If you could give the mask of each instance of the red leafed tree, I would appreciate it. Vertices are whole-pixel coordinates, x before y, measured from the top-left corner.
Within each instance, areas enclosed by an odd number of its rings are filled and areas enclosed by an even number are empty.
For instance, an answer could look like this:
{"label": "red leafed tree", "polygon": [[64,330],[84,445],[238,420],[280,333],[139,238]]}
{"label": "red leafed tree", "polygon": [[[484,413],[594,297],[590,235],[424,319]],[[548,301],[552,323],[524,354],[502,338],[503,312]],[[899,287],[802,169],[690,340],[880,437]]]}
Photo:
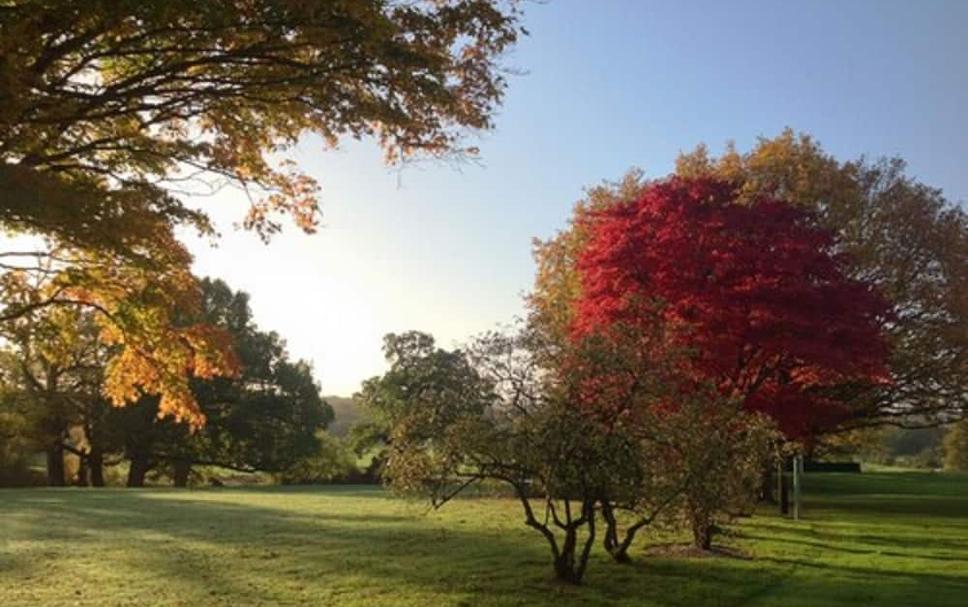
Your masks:
{"label": "red leafed tree", "polygon": [[733,185],[719,180],[673,178],[648,186],[639,198],[591,214],[585,219],[589,237],[577,260],[582,284],[574,330],[577,337],[609,329],[662,324],[672,346],[687,353],[683,379],[712,381],[725,396],[742,399],[746,409],[768,413],[789,438],[805,440],[861,412],[850,410],[843,397],[850,390],[886,380],[887,345],[882,331],[889,305],[868,285],[848,278],[832,235],[816,226],[809,215],[778,200],[765,198],[739,205]]}

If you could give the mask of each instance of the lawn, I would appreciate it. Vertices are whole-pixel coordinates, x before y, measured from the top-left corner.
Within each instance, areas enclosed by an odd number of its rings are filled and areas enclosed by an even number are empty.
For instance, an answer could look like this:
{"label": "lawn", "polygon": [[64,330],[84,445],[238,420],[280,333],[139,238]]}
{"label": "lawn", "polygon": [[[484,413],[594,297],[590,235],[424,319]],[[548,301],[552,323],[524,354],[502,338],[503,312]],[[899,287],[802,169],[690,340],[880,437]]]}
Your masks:
{"label": "lawn", "polygon": [[631,566],[614,565],[597,549],[583,588],[568,587],[551,582],[546,546],[536,533],[524,527],[515,503],[498,499],[466,499],[430,513],[421,505],[392,498],[379,490],[347,487],[178,490],[122,490],[0,490],[0,605],[272,605],[276,604],[365,605],[723,605],[829,606],[834,605],[963,606],[968,604],[968,476],[909,473],[867,473],[863,475],[809,474],[805,484],[805,520],[793,523],[766,512],[737,524],[724,542],[746,557],[660,557],[643,555],[647,540],[640,543]]}

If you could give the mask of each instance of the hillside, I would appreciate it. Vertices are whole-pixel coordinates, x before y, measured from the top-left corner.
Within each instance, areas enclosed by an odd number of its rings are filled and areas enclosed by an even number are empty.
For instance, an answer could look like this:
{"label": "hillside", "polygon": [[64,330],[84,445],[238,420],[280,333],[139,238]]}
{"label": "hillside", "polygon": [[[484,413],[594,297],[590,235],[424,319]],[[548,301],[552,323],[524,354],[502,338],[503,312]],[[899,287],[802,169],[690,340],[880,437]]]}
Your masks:
{"label": "hillside", "polygon": [[335,415],[334,421],[329,425],[328,430],[331,434],[340,437],[345,437],[349,430],[361,417],[361,412],[352,399],[348,397],[334,396],[325,396],[324,399],[329,403],[333,410]]}

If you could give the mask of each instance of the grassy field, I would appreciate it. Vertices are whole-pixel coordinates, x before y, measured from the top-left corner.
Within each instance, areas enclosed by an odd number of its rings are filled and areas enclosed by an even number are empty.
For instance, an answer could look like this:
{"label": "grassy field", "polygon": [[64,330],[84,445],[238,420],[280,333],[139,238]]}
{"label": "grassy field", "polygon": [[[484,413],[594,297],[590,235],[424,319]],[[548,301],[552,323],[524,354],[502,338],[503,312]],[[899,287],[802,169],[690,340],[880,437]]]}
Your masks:
{"label": "grassy field", "polygon": [[662,558],[643,555],[649,539],[644,537],[630,566],[615,565],[597,549],[583,588],[566,587],[550,582],[547,548],[539,536],[523,526],[515,503],[497,499],[463,500],[431,514],[422,506],[390,498],[380,490],[343,487],[180,490],[4,490],[0,495],[0,605],[273,605],[277,604],[362,605],[588,605],[829,606],[833,605],[968,606],[968,476],[873,472],[865,475],[810,475],[806,481],[805,520],[797,523],[765,513],[736,525],[724,542],[749,557]]}

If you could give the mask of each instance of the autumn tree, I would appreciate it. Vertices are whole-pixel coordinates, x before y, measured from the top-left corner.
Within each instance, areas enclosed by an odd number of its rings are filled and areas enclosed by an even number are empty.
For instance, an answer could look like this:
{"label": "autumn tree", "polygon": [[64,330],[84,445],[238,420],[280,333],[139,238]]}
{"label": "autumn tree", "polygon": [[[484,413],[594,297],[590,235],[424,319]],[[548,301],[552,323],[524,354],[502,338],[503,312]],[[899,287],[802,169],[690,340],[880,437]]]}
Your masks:
{"label": "autumn tree", "polygon": [[194,397],[207,421],[204,427],[194,431],[182,424],[159,419],[159,401],[148,397],[116,414],[115,421],[123,438],[125,453],[130,460],[129,486],[140,486],[149,470],[161,468],[170,473],[176,486],[186,486],[193,465],[213,465],[246,472],[262,471],[283,472],[300,460],[317,454],[320,444],[317,434],[332,418],[332,411],[321,397],[310,366],[304,361],[290,361],[284,342],[277,334],[259,331],[252,321],[247,294],[233,291],[222,280],[201,280],[202,293],[201,315],[186,322],[201,321],[225,331],[232,338],[241,369],[237,376],[192,380],[191,387]]}
{"label": "autumn tree", "polygon": [[[739,205],[733,184],[716,180],[675,178],[647,185],[640,196],[582,216],[585,241],[576,261],[581,284],[572,327],[573,339],[607,329],[615,336],[641,330],[646,366],[668,357],[672,362],[663,375],[672,388],[637,426],[657,435],[659,449],[650,456],[666,459],[666,468],[685,482],[683,507],[699,548],[709,549],[717,513],[727,513],[755,495],[770,443],[769,429],[746,412],[761,412],[774,419],[786,437],[811,445],[815,435],[850,418],[850,406],[839,397],[844,389],[884,382],[887,348],[881,334],[888,308],[870,285],[846,277],[844,260],[835,253],[835,240],[807,214],[775,199],[765,198]],[[593,391],[582,399],[585,407],[605,411],[606,416],[642,416],[642,406],[614,396],[616,377],[620,386],[634,376],[605,374],[602,379],[610,389]]]}
{"label": "autumn tree", "polygon": [[[519,35],[516,3],[489,0],[312,2],[257,1],[200,3],[181,0],[170,2],[5,2],[0,9],[0,46],[4,59],[0,84],[0,155],[3,160],[0,189],[7,192],[0,210],[3,224],[57,236],[62,242],[131,252],[133,244],[152,239],[137,231],[182,222],[206,229],[206,215],[186,207],[173,196],[178,177],[196,170],[235,182],[253,195],[246,223],[265,233],[278,229],[274,214],[290,213],[305,230],[315,226],[317,208],[315,182],[272,161],[305,133],[316,133],[332,145],[342,136],[375,135],[392,161],[423,152],[435,155],[459,152],[463,133],[489,129],[506,84],[498,59]],[[136,221],[151,216],[162,221]]]}
{"label": "autumn tree", "polygon": [[889,359],[890,379],[849,395],[853,414],[846,427],[886,423],[914,426],[933,425],[968,415],[968,373],[964,372],[968,331],[965,303],[968,297],[968,217],[959,206],[946,199],[942,192],[907,176],[904,162],[898,158],[841,162],[826,153],[812,137],[788,129],[774,139],[762,138],[745,154],[728,145],[723,154],[714,158],[703,145],[677,160],[676,174],[687,177],[714,176],[736,183],[739,203],[747,204],[763,196],[777,197],[815,214],[821,224],[836,236],[837,250],[848,256],[847,276],[873,284],[890,303],[891,321],[885,325],[892,352]]}
{"label": "autumn tree", "polygon": [[728,183],[714,180],[674,178],[648,186],[641,198],[603,210],[588,219],[591,236],[577,263],[583,281],[575,328],[579,333],[612,323],[661,323],[668,327],[674,342],[691,351],[684,373],[713,381],[724,396],[742,399],[747,409],[765,412],[775,419],[788,437],[808,440],[818,431],[843,421],[850,415],[833,390],[846,385],[868,385],[882,381],[887,348],[880,331],[888,310],[872,286],[846,277],[845,261],[835,253],[833,236],[813,224],[810,216],[776,199],[762,198],[749,205],[736,204],[736,190]]}
{"label": "autumn tree", "polygon": [[[186,204],[181,196],[235,185],[248,206],[243,223],[265,237],[281,229],[280,216],[289,215],[302,230],[312,231],[318,222],[318,184],[295,167],[285,154],[303,134],[314,133],[331,146],[344,136],[377,138],[391,162],[421,154],[439,156],[473,152],[461,141],[467,132],[489,129],[507,83],[498,60],[519,36],[517,3],[486,0],[323,2],[258,1],[254,2],[42,2],[9,0],[0,5],[0,224],[10,233],[47,239],[46,244],[3,252],[2,322],[14,320],[41,306],[85,306],[97,311],[105,330],[126,342],[118,351],[111,397],[130,402],[143,392],[161,396],[161,411],[197,424],[202,421],[188,391],[189,370],[208,375],[231,373],[230,365],[206,362],[204,371],[185,364],[188,359],[205,361],[225,346],[210,334],[172,335],[171,301],[163,292],[147,298],[125,298],[145,280],[166,284],[166,291],[181,295],[196,289],[188,273],[190,258],[173,235],[179,225],[215,235],[205,210]],[[56,284],[25,301],[17,295],[25,275],[30,283],[51,277],[55,265]],[[145,356],[145,344],[178,344],[178,349]]]}
{"label": "autumn tree", "polygon": [[[179,264],[160,269],[122,263],[73,249],[55,247],[32,251],[17,252],[0,263],[8,271],[0,276],[0,290],[5,312],[0,318],[0,333],[16,342],[41,342],[29,336],[36,331],[47,333],[51,344],[68,344],[68,354],[77,339],[75,321],[83,316],[97,334],[95,339],[108,355],[100,382],[103,395],[118,407],[146,395],[159,396],[159,414],[197,426],[205,422],[188,384],[191,377],[208,378],[236,373],[237,363],[228,334],[204,322],[184,323],[177,320],[196,313],[201,301],[199,287],[187,267]],[[173,241],[172,246],[183,252],[185,265],[190,257]]]}
{"label": "autumn tree", "polygon": [[[111,407],[102,390],[110,347],[98,339],[100,331],[91,312],[73,307],[52,307],[34,311],[5,326],[4,375],[4,391],[26,423],[21,429],[22,437],[31,439],[36,448],[46,454],[48,485],[63,486],[68,480],[65,468],[65,454],[70,453],[81,459],[81,476],[74,481],[83,484],[103,485],[104,419]],[[83,433],[85,446],[77,444],[78,431]]]}
{"label": "autumn tree", "polygon": [[587,190],[584,197],[575,204],[566,228],[546,240],[534,239],[532,245],[536,271],[534,288],[527,298],[529,321],[533,329],[546,333],[550,339],[565,341],[570,334],[576,315],[575,305],[581,294],[581,281],[577,268],[577,260],[589,237],[585,220],[588,215],[639,197],[649,182],[641,169],[631,169],[618,181],[608,181]]}
{"label": "autumn tree", "polygon": [[[848,277],[872,283],[890,304],[892,320],[885,324],[890,350],[891,381],[865,385],[863,390],[854,389],[839,396],[851,402],[852,417],[843,423],[844,428],[890,423],[911,426],[933,425],[963,416],[966,409],[964,360],[966,338],[964,305],[968,263],[968,220],[962,210],[939,191],[906,175],[904,163],[900,158],[841,162],[829,155],[809,135],[797,135],[789,129],[776,137],[760,139],[750,152],[742,153],[730,145],[720,157],[712,156],[704,145],[679,157],[675,173],[684,177],[717,177],[737,184],[737,201],[743,205],[763,196],[780,198],[813,214],[822,226],[835,235],[837,252],[846,253]],[[557,310],[564,326],[581,291],[575,270],[576,252],[587,238],[579,224],[589,208],[606,207],[635,199],[648,184],[641,170],[632,170],[618,183],[605,183],[590,190],[578,204],[569,226],[547,241],[537,241],[534,253],[539,270],[530,302],[532,316],[548,327],[549,311]]]}
{"label": "autumn tree", "polygon": [[242,470],[283,470],[300,458],[315,454],[319,445],[316,434],[332,417],[306,363],[289,361],[283,341],[276,334],[260,332],[252,323],[247,294],[234,292],[220,281],[203,280],[198,309],[185,310],[171,320],[177,330],[202,324],[232,340],[240,371],[231,377],[193,377],[189,384],[192,402],[197,403],[198,415],[208,420],[203,428],[181,423],[165,412],[163,398],[143,391],[131,405],[120,409],[103,396],[104,384],[111,380],[113,353],[119,346],[104,337],[95,313],[83,307],[55,306],[38,308],[6,325],[7,347],[3,354],[4,394],[22,421],[19,434],[47,453],[49,484],[65,484],[64,452],[80,457],[82,476],[77,482],[103,486],[105,460],[120,461],[121,454],[129,459],[129,485],[141,486],[148,471],[164,466],[180,486],[187,482],[192,464],[212,464]]}

